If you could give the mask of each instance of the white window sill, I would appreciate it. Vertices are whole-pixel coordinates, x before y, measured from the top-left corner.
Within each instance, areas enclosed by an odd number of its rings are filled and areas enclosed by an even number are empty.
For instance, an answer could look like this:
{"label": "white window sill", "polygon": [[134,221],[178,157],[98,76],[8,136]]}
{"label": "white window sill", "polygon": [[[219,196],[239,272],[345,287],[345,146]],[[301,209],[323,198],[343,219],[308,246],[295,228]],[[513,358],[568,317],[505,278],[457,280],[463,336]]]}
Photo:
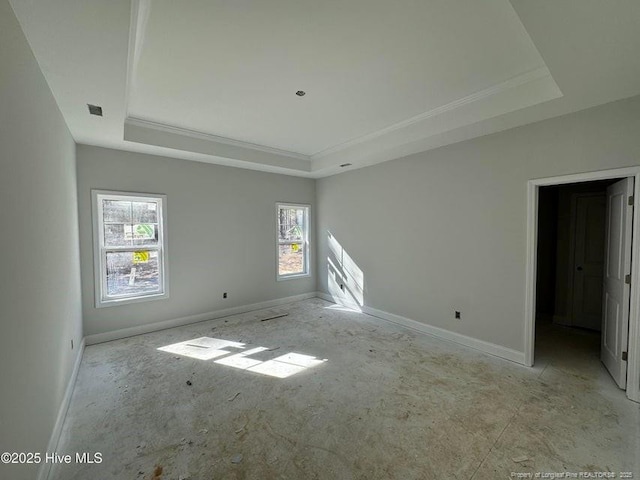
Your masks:
{"label": "white window sill", "polygon": [[169,298],[169,293],[162,293],[158,294],[148,295],[136,297],[128,297],[117,299],[113,299],[100,301],[96,302],[96,308],[103,308],[108,307],[125,305],[135,303],[147,302],[157,300],[165,299]]}
{"label": "white window sill", "polygon": [[311,273],[303,273],[301,274],[279,275],[277,277],[277,281],[284,281],[311,277]]}

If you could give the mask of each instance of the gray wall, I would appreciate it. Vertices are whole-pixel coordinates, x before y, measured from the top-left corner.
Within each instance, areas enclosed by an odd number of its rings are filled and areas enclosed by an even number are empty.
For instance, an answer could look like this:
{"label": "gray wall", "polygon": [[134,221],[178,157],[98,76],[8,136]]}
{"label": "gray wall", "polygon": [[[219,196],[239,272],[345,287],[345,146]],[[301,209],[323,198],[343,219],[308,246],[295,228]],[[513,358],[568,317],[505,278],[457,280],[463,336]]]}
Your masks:
{"label": "gray wall", "polygon": [[[280,175],[88,146],[77,145],[78,186],[84,322],[85,334],[89,335],[158,322],[315,291],[315,263],[312,255],[312,277],[276,282],[276,213],[275,206],[278,201],[312,204],[311,214],[313,223],[315,216],[315,182],[309,179]],[[167,194],[168,236],[168,256],[170,295],[168,299],[95,309],[91,209],[91,192],[93,188],[126,191]],[[228,299],[222,299],[223,292],[228,292]]]}
{"label": "gray wall", "polygon": [[[331,232],[363,272],[365,305],[520,351],[524,350],[523,328],[524,320],[526,235],[526,184],[531,179],[640,164],[640,96],[595,108],[410,156],[405,158],[323,179],[317,181],[318,241],[318,286],[321,291],[329,292],[326,260],[328,255],[327,230]],[[462,310],[462,320],[454,320],[454,310]]]}
{"label": "gray wall", "polygon": [[[75,159],[75,144],[8,2],[0,0],[0,206],[0,223],[3,229],[0,243],[0,452],[45,452],[67,386],[82,337]],[[38,466],[0,466],[0,478],[35,479]],[[72,338],[76,348],[71,351]]]}

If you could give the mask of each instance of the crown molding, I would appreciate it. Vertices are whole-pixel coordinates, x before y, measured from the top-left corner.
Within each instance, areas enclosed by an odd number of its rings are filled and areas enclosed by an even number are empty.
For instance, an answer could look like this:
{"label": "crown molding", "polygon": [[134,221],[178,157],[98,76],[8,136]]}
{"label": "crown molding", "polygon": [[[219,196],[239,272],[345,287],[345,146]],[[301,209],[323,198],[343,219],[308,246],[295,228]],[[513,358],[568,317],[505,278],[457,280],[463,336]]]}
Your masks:
{"label": "crown molding", "polygon": [[[151,0],[132,0],[131,9],[125,92],[124,140],[137,141],[132,138],[127,138],[127,126],[138,127],[157,132],[161,132],[206,142],[210,144],[212,148],[218,148],[222,145],[236,148],[235,160],[241,160],[247,156],[252,157],[251,152],[261,152],[277,157],[302,161],[310,166],[299,165],[293,170],[310,170],[311,158],[307,155],[243,141],[192,130],[171,125],[135,117],[130,114],[130,99],[135,81],[137,69],[144,40],[147,22],[150,14],[151,6]],[[155,144],[159,146],[172,147],[161,143]],[[212,152],[200,152],[210,156]],[[275,162],[266,160],[267,165]],[[243,151],[246,153],[238,155],[239,151]]]}
{"label": "crown molding", "polygon": [[311,157],[306,155],[276,148],[233,139],[183,128],[131,116],[125,120],[125,124],[141,127],[178,135],[220,144],[247,149],[258,151],[275,155],[288,157],[309,162],[311,161]]}
{"label": "crown molding", "polygon": [[547,66],[529,71],[505,81],[405,120],[379,130],[343,143],[330,147],[312,155],[305,155],[300,153],[252,143],[188,129],[132,116],[128,116],[125,121],[125,125],[130,125],[205,141],[214,144],[219,144],[301,160],[311,163],[315,160],[319,160],[352,147],[366,143],[392,133],[396,132],[438,116],[459,109],[488,98],[525,85],[544,78],[552,78]]}
{"label": "crown molding", "polygon": [[[417,136],[430,137],[437,132],[432,132],[434,118],[453,112],[459,109],[474,108],[480,112],[487,108],[481,105],[494,96],[499,105],[504,94],[513,97],[513,92],[527,84],[548,79],[555,85],[549,69],[544,65],[479,91],[378,130],[326,148],[311,155],[248,142],[145,119],[130,114],[129,107],[147,24],[151,7],[151,0],[132,0],[129,39],[125,103],[124,139],[129,141],[192,152],[216,157],[282,167],[299,171],[325,170],[327,166],[340,163],[339,159],[332,157],[344,155],[347,150],[355,148],[367,150],[367,144],[373,145],[383,143],[387,148],[397,149],[406,143],[415,143]],[[408,135],[414,139],[408,142]],[[260,153],[268,155],[260,158]],[[170,134],[162,138],[163,133]]]}
{"label": "crown molding", "polygon": [[322,150],[310,156],[312,160],[320,159],[357,145],[364,143],[385,135],[402,129],[423,121],[454,110],[478,101],[546,77],[551,77],[551,74],[546,65],[529,71],[498,84],[446,104],[379,130]]}

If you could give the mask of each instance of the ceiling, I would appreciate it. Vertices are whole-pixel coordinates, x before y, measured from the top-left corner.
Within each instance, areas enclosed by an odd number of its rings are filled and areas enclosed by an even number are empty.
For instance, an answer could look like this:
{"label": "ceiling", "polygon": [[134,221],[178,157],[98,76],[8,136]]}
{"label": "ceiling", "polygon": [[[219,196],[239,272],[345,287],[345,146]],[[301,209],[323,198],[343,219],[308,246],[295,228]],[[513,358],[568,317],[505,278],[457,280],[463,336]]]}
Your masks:
{"label": "ceiling", "polygon": [[[636,0],[538,0],[428,0],[324,0],[233,0],[133,0],[10,0],[13,7],[75,140],[80,143],[309,177],[321,177],[640,94],[640,3]],[[87,103],[103,106],[104,117],[89,116]]]}

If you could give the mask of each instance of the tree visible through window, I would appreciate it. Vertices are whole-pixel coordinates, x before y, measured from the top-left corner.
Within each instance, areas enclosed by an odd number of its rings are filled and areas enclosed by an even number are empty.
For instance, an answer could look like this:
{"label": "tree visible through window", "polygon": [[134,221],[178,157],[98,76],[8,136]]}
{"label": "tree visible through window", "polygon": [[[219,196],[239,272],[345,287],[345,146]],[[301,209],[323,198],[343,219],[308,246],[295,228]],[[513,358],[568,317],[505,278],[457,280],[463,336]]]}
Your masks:
{"label": "tree visible through window", "polygon": [[164,254],[164,224],[163,213],[165,200],[165,196],[94,191],[95,240],[96,272],[96,305],[101,306],[135,300],[146,296],[165,296]]}
{"label": "tree visible through window", "polygon": [[278,204],[277,209],[277,226],[278,230],[277,234],[278,240],[277,244],[278,264],[278,278],[282,278],[298,276],[308,275],[309,271],[308,262],[308,229],[309,207],[301,205]]}

